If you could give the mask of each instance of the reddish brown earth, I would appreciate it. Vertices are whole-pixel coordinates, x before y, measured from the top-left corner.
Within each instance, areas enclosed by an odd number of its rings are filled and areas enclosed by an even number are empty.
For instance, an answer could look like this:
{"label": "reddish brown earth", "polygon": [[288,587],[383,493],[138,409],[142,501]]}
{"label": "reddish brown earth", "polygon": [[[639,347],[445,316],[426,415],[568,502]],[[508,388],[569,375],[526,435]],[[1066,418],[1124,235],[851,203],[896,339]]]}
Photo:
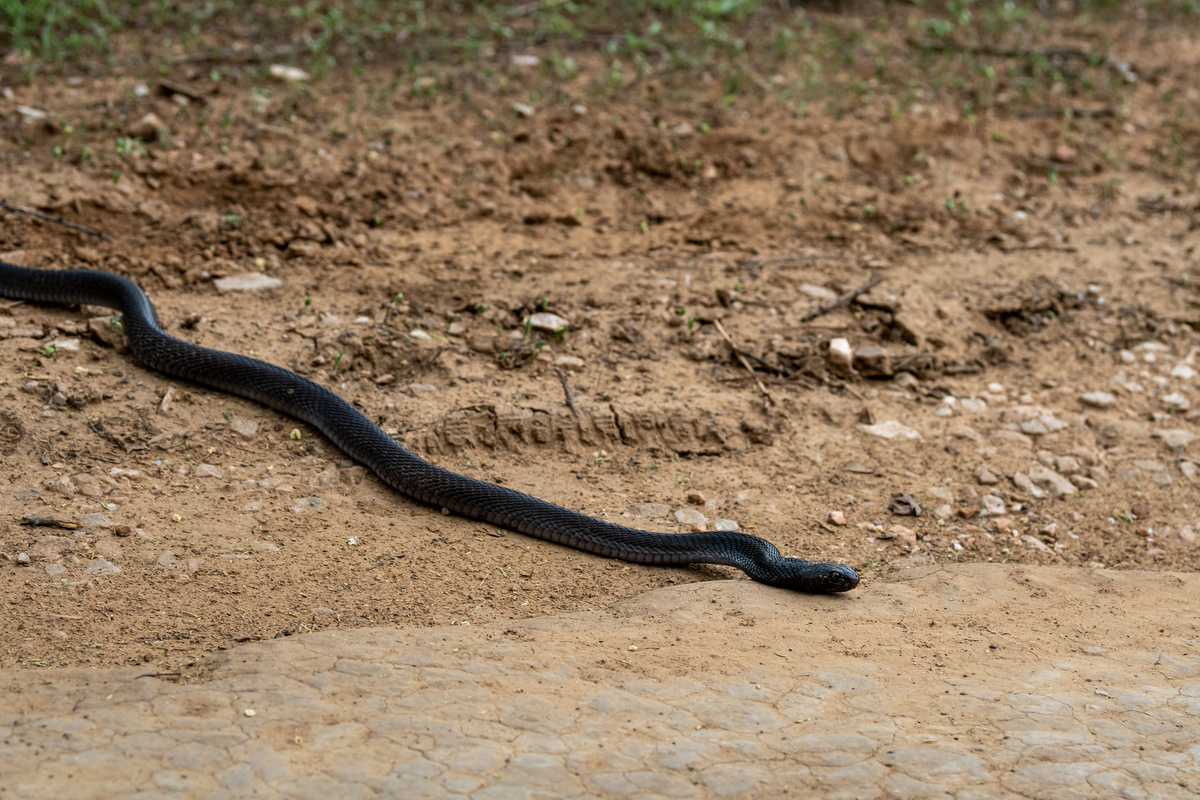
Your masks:
{"label": "reddish brown earth", "polygon": [[[713,76],[634,78],[604,96],[588,91],[610,60],[581,52],[573,81],[493,55],[491,84],[447,70],[434,94],[390,90],[386,68],[344,69],[296,86],[271,79],[263,65],[228,68],[218,84],[204,71],[177,65],[167,77],[194,97],[160,91],[157,70],[125,68],[104,75],[40,74],[23,84],[10,63],[0,104],[5,200],[104,231],[112,242],[9,211],[0,218],[0,253],[29,267],[98,267],[135,278],[151,296],[169,333],[203,345],[258,356],[330,385],[408,446],[441,465],[620,522],[673,533],[691,529],[643,503],[733,520],[796,555],[849,562],[873,583],[916,563],[1013,562],[1093,569],[1197,570],[1194,451],[1197,394],[1196,229],[1196,39],[1187,28],[1127,22],[1104,27],[1059,26],[1045,42],[1092,51],[1105,42],[1136,71],[1136,83],[1111,64],[1078,67],[1097,88],[1077,97],[1050,78],[1025,93],[1001,82],[970,118],[938,81],[964,68],[960,54],[926,54],[910,80],[931,87],[914,99],[882,81],[850,94],[871,67],[828,69],[826,98],[803,108],[782,90],[800,80],[799,56],[755,77],[731,105]],[[604,607],[665,584],[743,577],[729,568],[650,568],[602,559],[422,507],[399,497],[308,427],[252,403],[146,371],[122,353],[104,310],[8,303],[0,316],[2,474],[0,667],[153,664],[168,672],[238,642],[340,627],[466,624]],[[283,282],[260,293],[218,292],[213,279],[258,271]],[[823,301],[811,287],[842,293],[881,278],[855,302],[805,320]],[[1038,498],[1012,477],[1050,469],[1068,482]],[[911,67],[903,38],[882,34],[889,75]],[[830,360],[829,342],[840,337],[864,352],[849,372]],[[863,425],[895,421],[920,433],[920,439],[881,439]],[[526,329],[539,310],[566,318],[565,332]],[[888,509],[894,492],[915,497],[921,516],[897,516]],[[135,146],[130,129],[151,112],[163,127]],[[24,516],[68,520],[76,530],[23,525]],[[1081,394],[1112,392],[1111,407],[1084,406]],[[566,370],[577,414],[568,407],[555,363]],[[980,516],[989,492],[1005,503],[1004,512]],[[718,322],[757,373],[733,358]]]}

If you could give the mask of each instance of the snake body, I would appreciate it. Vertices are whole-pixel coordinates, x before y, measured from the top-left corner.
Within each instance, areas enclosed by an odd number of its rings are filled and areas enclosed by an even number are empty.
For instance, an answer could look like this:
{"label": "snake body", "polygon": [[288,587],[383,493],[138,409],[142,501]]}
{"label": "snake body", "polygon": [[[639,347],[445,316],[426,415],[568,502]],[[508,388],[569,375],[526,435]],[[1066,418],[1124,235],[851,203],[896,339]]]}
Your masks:
{"label": "snake body", "polygon": [[811,593],[833,593],[853,590],[860,580],[856,572],[846,565],[785,557],[767,540],[739,532],[710,532],[666,534],[637,530],[599,520],[514,490],[461,475],[429,463],[393,440],[359,411],[329,389],[281,367],[241,355],[202,347],[174,338],[163,330],[151,301],[135,282],[114,274],[90,270],[33,270],[0,261],[0,295],[21,300],[63,304],[93,304],[117,310],[123,315],[123,329],[134,358],[151,369],[256,401],[307,423],[319,430],[347,455],[374,471],[383,481],[412,499],[471,518],[599,555],[642,564],[675,565],[702,563],[735,566],[759,582]]}

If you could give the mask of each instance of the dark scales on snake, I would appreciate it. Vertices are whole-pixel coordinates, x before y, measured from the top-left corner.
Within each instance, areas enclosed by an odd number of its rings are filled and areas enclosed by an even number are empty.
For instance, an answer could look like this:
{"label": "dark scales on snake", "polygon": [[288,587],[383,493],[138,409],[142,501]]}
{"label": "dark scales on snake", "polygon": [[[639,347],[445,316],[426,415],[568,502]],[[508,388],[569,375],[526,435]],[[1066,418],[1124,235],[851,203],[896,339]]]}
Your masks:
{"label": "dark scales on snake", "polygon": [[666,534],[636,530],[599,520],[508,488],[473,479],[433,465],[401,446],[350,404],[326,388],[288,370],[249,357],[197,346],[175,338],[162,331],[153,305],[137,285],[124,277],[92,270],[32,270],[0,261],[0,295],[15,299],[51,303],[100,305],[122,313],[123,327],[134,357],[146,367],[256,401],[314,426],[352,458],[373,470],[384,482],[413,499],[475,519],[599,555],[650,565],[720,564],[738,567],[753,579],[771,585],[812,593],[840,593],[856,588],[860,576],[847,565],[783,557],[773,543],[744,533],[720,532]]}

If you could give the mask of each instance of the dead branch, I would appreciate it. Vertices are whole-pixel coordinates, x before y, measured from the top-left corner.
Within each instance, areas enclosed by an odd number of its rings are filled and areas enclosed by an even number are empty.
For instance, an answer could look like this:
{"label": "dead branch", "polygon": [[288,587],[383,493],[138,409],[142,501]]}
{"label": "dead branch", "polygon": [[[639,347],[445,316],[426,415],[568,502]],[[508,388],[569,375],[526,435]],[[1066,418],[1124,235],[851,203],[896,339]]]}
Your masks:
{"label": "dead branch", "polygon": [[801,323],[808,322],[814,319],[849,303],[881,282],[882,278],[878,275],[873,275],[868,282],[839,296],[833,300],[803,315],[800,319]]}

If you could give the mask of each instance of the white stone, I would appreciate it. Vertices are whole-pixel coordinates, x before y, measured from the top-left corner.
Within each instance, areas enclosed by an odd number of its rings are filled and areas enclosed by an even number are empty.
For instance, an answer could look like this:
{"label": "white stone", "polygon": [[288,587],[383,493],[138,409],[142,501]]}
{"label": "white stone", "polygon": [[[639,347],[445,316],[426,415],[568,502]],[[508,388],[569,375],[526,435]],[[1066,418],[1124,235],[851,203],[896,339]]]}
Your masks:
{"label": "white stone", "polygon": [[852,362],[852,350],[849,341],[845,338],[839,337],[831,340],[829,346],[829,358],[831,365],[835,370],[843,373],[847,373],[851,370]]}
{"label": "white stone", "polygon": [[1028,474],[1030,479],[1036,484],[1049,490],[1056,495],[1075,495],[1078,490],[1069,480],[1055,471],[1040,464],[1034,464],[1030,469]]}
{"label": "white stone", "polygon": [[273,64],[269,66],[269,71],[272,77],[287,82],[294,82],[309,81],[310,75],[306,72],[298,68],[279,64]]}
{"label": "white stone", "polygon": [[682,524],[702,524],[707,522],[707,518],[699,511],[695,509],[685,508],[673,512],[677,521]]}
{"label": "white stone", "polygon": [[1180,411],[1186,411],[1190,404],[1188,398],[1180,392],[1172,392],[1162,397],[1161,401],[1164,406]]}
{"label": "white stone", "polygon": [[223,278],[214,279],[214,285],[219,292],[235,291],[258,291],[275,288],[282,286],[282,280],[270,277],[258,272],[250,272],[245,274],[228,276]]}
{"label": "white stone", "polygon": [[584,360],[578,357],[565,355],[557,357],[553,363],[557,367],[572,370],[578,370],[584,368]]}
{"label": "white stone", "polygon": [[1196,370],[1186,364],[1181,363],[1175,366],[1170,373],[1172,377],[1179,378],[1185,380],[1192,380],[1196,378],[1198,374]]}
{"label": "white stone", "polygon": [[570,324],[568,320],[556,314],[545,312],[539,312],[531,315],[528,321],[531,328],[549,332],[556,332],[569,327]]}
{"label": "white stone", "polygon": [[889,420],[877,424],[861,426],[864,432],[887,439],[899,439],[918,440],[922,438],[921,434],[914,429],[894,420]]}
{"label": "white stone", "polygon": [[1083,394],[1079,399],[1085,405],[1103,409],[1112,407],[1116,401],[1116,397],[1112,394],[1107,392],[1097,391]]}
{"label": "white stone", "polygon": [[832,301],[836,299],[838,295],[834,292],[824,287],[808,284],[804,284],[799,287],[799,291],[817,300],[825,302]]}
{"label": "white stone", "polygon": [[258,429],[258,423],[251,420],[247,420],[237,419],[230,422],[229,426],[231,430],[244,438],[250,438],[254,436]]}
{"label": "white stone", "polygon": [[1156,432],[1151,436],[1161,439],[1170,449],[1177,451],[1181,450],[1195,440],[1196,435],[1190,431],[1182,429],[1169,429]]}

